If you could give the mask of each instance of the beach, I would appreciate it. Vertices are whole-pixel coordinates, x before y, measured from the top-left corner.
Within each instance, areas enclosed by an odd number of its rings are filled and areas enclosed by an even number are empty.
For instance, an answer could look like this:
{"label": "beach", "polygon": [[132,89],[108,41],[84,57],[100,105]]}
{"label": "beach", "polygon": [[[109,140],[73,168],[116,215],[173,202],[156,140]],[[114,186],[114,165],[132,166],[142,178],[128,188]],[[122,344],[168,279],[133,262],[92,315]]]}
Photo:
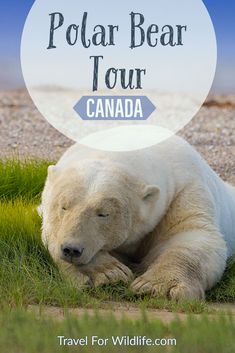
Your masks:
{"label": "beach", "polygon": [[[28,94],[26,90],[16,90],[14,91],[0,91],[0,158],[13,157],[19,157],[22,159],[32,158],[48,159],[56,162],[66,149],[74,143],[56,130],[41,116]],[[214,170],[225,180],[235,185],[235,95],[219,95],[215,96],[211,95],[197,114],[188,125],[185,126],[178,134],[184,138],[197,149],[199,153],[203,156]]]}

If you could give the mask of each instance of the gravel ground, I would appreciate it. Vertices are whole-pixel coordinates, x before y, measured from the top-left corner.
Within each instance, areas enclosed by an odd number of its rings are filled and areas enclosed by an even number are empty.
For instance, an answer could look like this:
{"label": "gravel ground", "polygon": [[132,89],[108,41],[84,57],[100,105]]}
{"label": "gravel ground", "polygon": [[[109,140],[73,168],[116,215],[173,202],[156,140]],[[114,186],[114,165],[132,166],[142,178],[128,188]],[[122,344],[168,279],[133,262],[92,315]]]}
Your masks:
{"label": "gravel ground", "polygon": [[[101,308],[99,308],[99,315],[103,318],[109,317],[110,313],[114,316],[116,320],[122,320],[124,317],[134,321],[142,318],[143,314],[142,310],[131,304],[112,302],[106,303],[108,304],[103,303]],[[45,315],[50,318],[56,319],[60,321],[64,319],[64,309],[57,307],[50,307],[42,308],[38,306],[32,305],[27,307],[27,311],[34,313],[37,316]],[[154,320],[159,319],[165,323],[169,323],[176,320],[176,315],[174,312],[170,312],[166,310],[150,309],[145,313],[149,321]],[[234,318],[235,314],[235,304],[214,304],[209,307],[214,312],[206,316],[212,320],[215,318],[215,314],[219,314],[225,317],[229,315],[230,318]],[[93,309],[83,308],[73,308],[68,310],[69,314],[71,314],[76,317],[80,317],[87,314],[93,316],[96,314]],[[188,318],[188,314],[182,313],[177,313],[177,318],[184,321]],[[196,318],[200,318],[204,316],[200,314],[190,314],[190,316],[194,316]]]}
{"label": "gravel ground", "polygon": [[[57,160],[61,155],[73,142],[72,142],[49,125],[37,110],[25,90],[20,91],[0,92],[0,158],[8,157],[13,155],[23,157],[35,157],[46,158],[52,160]],[[223,179],[235,184],[235,96],[214,96],[209,98],[198,114],[179,134],[194,146],[199,151],[212,167]]]}

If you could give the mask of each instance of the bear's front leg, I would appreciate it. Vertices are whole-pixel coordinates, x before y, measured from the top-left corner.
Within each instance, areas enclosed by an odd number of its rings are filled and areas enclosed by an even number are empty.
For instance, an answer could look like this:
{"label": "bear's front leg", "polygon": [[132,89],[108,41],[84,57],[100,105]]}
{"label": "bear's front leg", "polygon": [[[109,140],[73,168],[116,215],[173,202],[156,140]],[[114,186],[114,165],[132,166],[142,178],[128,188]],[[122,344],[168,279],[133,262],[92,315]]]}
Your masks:
{"label": "bear's front leg", "polygon": [[91,284],[96,287],[106,284],[112,283],[116,283],[121,281],[125,283],[130,283],[133,279],[133,275],[131,270],[125,265],[112,256],[107,252],[103,251],[99,251],[89,264],[80,266],[78,267],[80,272],[89,278]]}
{"label": "bear's front leg", "polygon": [[64,278],[72,282],[77,288],[81,289],[88,286],[92,286],[97,287],[106,284],[112,283],[116,283],[121,281],[125,283],[130,283],[134,277],[132,271],[125,265],[120,261],[111,255],[107,252],[103,251],[98,252],[94,257],[88,264],[84,265],[77,265],[68,263],[63,260],[62,261],[55,250],[54,252],[52,247],[50,247],[50,252],[53,258]]}
{"label": "bear's front leg", "polygon": [[227,252],[226,245],[220,234],[216,231],[211,233],[200,229],[183,232],[175,235],[169,240],[162,244],[160,254],[158,248],[158,255],[154,260],[154,248],[144,261],[149,261],[149,266],[146,272],[141,276],[136,278],[131,285],[132,290],[137,294],[143,294],[148,293],[154,296],[164,297],[170,299],[178,300],[183,299],[203,299],[205,296],[205,291],[211,288],[220,280],[226,266]]}
{"label": "bear's front leg", "polygon": [[72,264],[70,264],[62,260],[60,260],[56,259],[55,261],[61,273],[65,279],[70,281],[76,288],[81,289],[86,287],[90,284],[89,277],[80,272],[78,267]]}

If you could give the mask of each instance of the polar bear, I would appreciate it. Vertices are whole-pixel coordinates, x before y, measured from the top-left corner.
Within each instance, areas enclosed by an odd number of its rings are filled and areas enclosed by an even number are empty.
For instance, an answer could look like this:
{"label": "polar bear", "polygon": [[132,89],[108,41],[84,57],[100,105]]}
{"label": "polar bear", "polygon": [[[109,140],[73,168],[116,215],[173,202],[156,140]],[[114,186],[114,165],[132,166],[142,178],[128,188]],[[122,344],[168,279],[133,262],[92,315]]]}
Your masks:
{"label": "polar bear", "polygon": [[175,136],[166,141],[142,150],[127,152],[108,152],[100,151],[76,144],[65,153],[56,165],[48,167],[48,176],[42,196],[42,239],[57,264],[78,287],[88,284],[95,286],[122,281],[128,283],[135,294],[149,294],[170,299],[199,299],[204,298],[206,290],[210,289],[220,280],[225,268],[227,258],[235,252],[235,188],[222,181],[195,150],[185,141],[179,137]]}

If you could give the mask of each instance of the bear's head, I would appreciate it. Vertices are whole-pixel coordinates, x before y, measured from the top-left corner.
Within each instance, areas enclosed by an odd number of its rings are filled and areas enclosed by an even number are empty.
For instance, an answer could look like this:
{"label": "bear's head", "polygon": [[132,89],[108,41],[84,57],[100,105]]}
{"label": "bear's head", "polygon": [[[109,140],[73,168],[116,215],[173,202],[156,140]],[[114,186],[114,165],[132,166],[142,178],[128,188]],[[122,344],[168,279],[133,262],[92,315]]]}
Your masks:
{"label": "bear's head", "polygon": [[120,247],[125,243],[129,244],[134,243],[154,228],[156,222],[155,215],[157,211],[157,202],[160,192],[158,186],[147,185],[125,171],[117,165],[106,165],[100,162],[88,160],[83,162],[78,168],[50,166],[48,170],[48,176],[42,198],[42,205],[43,229],[42,238],[54,258],[59,259],[79,265],[87,264],[101,250],[111,251]]}

